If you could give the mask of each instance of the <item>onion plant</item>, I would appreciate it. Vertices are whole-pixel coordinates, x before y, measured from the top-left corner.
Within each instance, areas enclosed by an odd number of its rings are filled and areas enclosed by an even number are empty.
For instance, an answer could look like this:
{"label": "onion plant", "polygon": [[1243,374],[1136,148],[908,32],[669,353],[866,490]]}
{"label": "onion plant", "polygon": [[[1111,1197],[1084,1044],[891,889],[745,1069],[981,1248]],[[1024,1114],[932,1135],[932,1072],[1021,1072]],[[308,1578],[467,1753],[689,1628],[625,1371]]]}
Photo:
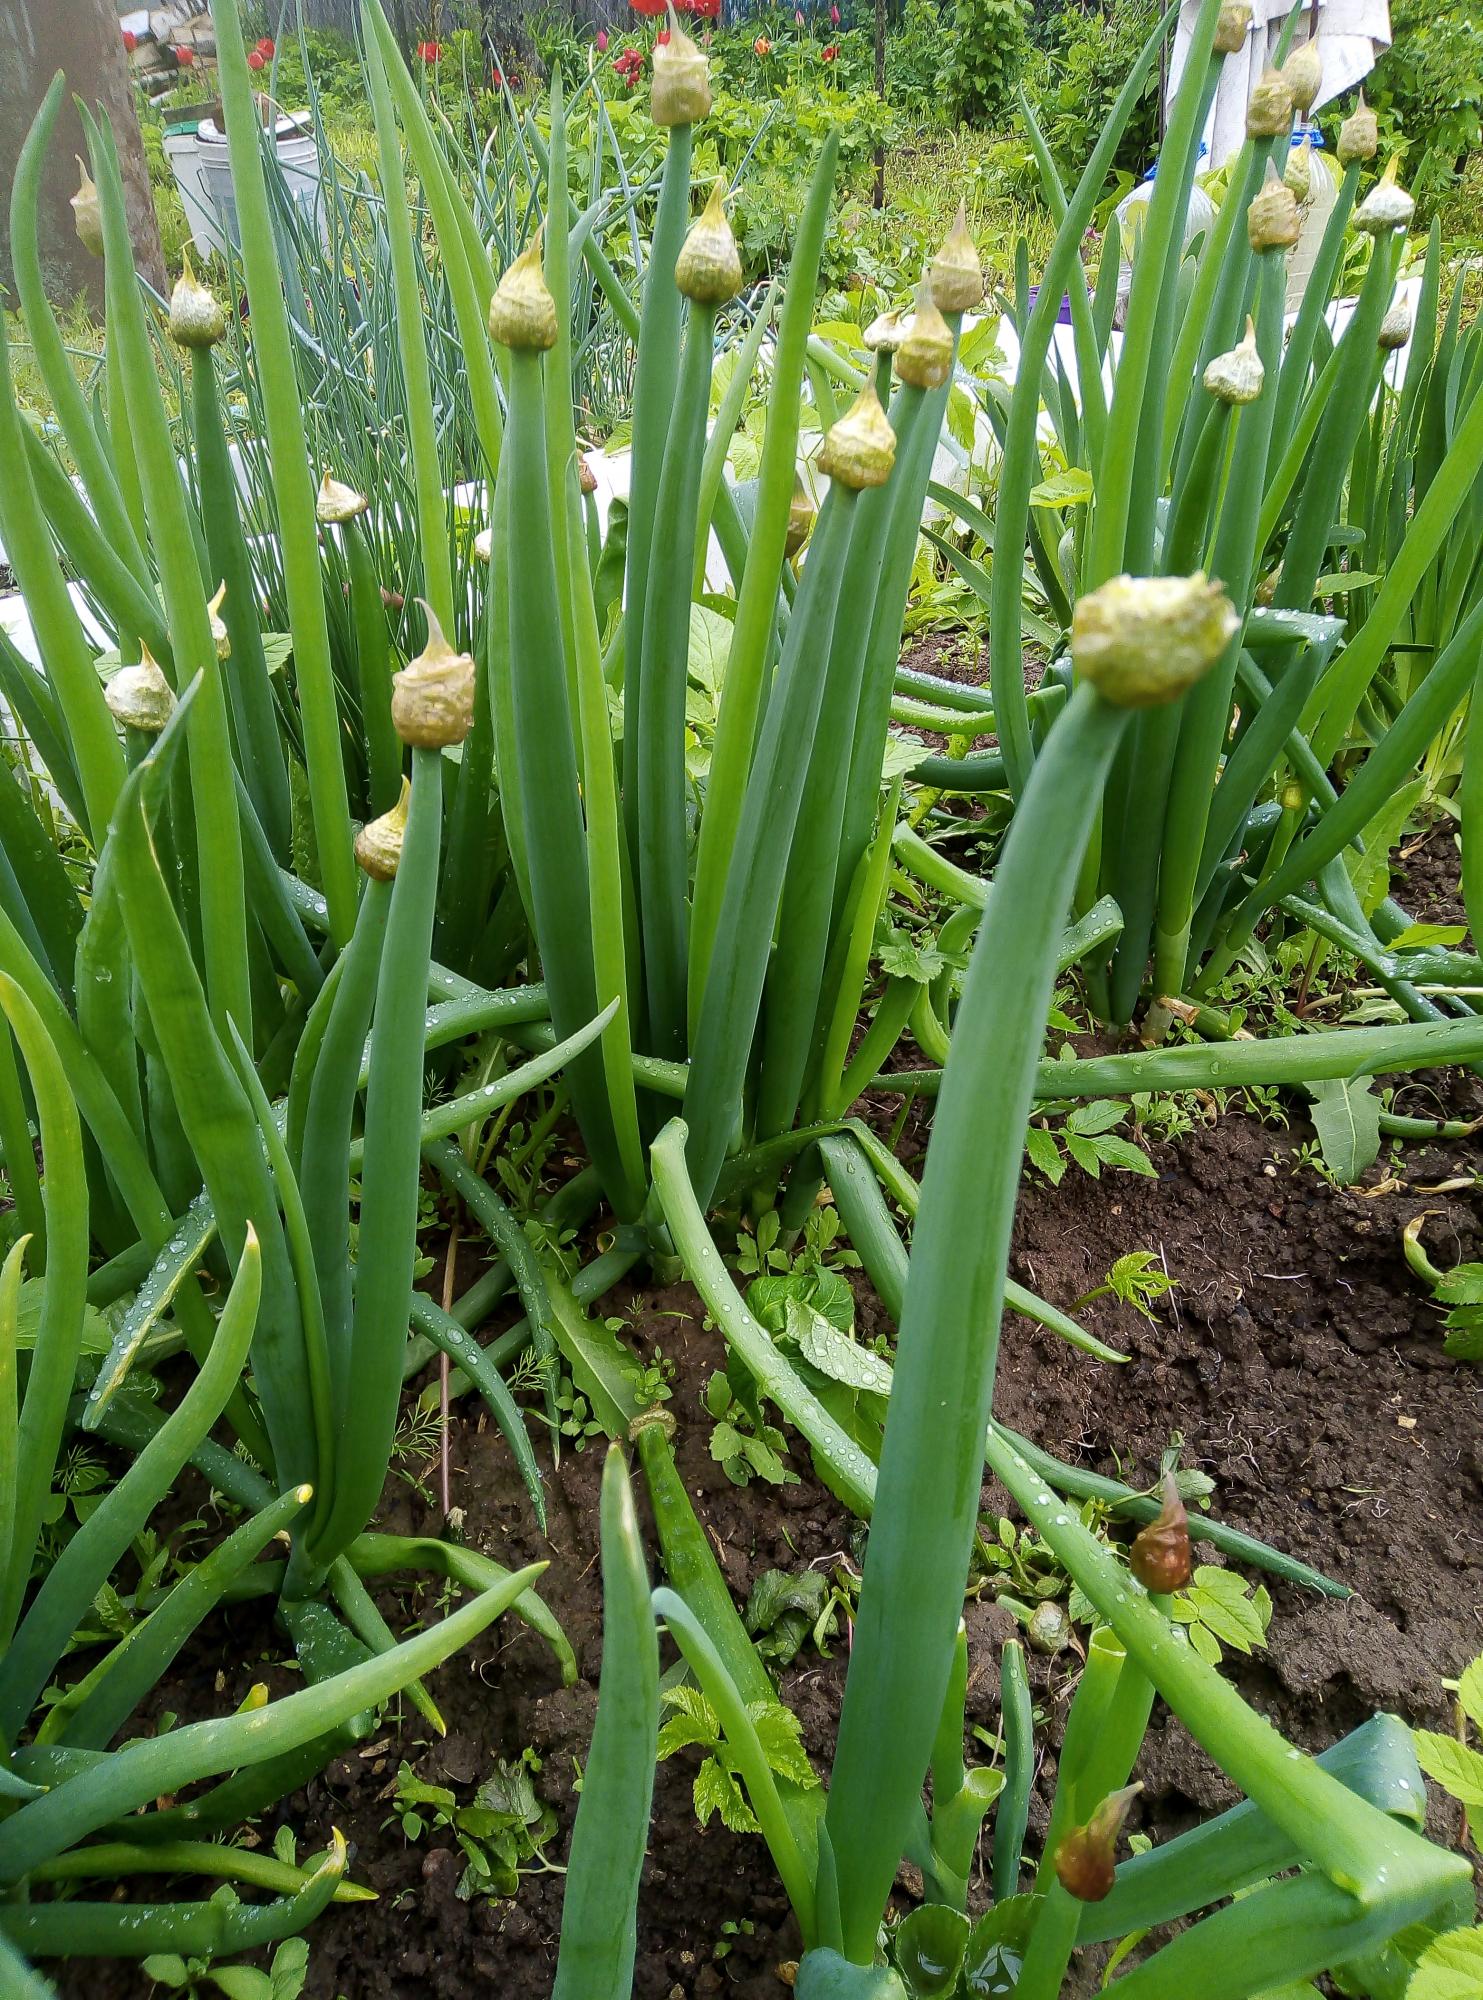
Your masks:
{"label": "onion plant", "polygon": [[[1026,783],[971,964],[929,1148],[909,1272],[882,1430],[856,1394],[845,1426],[732,1295],[688,1182],[683,1125],[673,1124],[655,1146],[657,1187],[675,1238],[732,1354],[807,1437],[822,1475],[872,1525],[826,1806],[816,1791],[785,1798],[760,1746],[766,1710],[746,1689],[751,1672],[702,1577],[677,1576],[651,1603],[711,1706],[804,1935],[796,1989],[807,1996],[919,1995],[1004,1990],[1055,2000],[1077,1946],[1134,1932],[1138,1953],[1118,1974],[1130,1995],[1207,1994],[1238,2000],[1339,1967],[1344,1985],[1399,1976],[1388,1940],[1413,1927],[1406,1947],[1455,1921],[1471,1895],[1467,1862],[1421,1838],[1422,1786],[1400,1727],[1381,1717],[1316,1760],[1287,1745],[1191,1647],[1168,1602],[1190,1575],[1189,1523],[1173,1489],[1123,1564],[991,1420],[994,1365],[1023,1144],[1063,923],[1109,770],[1135,716],[1155,712],[1216,668],[1238,619],[1225,593],[1199,576],[1111,582],[1078,603],[1073,641],[1081,682]],[[1031,1764],[1012,1648],[1005,1655],[1006,1763],[1002,1773],[968,1769],[963,1756],[966,1667],[960,1615],[985,1461],[1090,1601],[1098,1619],[1065,1734],[1044,1857],[1025,1891],[1022,1846]],[[1233,1812],[1120,1865],[1114,1843],[1137,1784],[1128,1786],[1155,1699],[1162,1698],[1246,1797]],[[658,1690],[651,1634],[635,1599],[641,1575],[616,1504],[603,1521],[610,1600],[604,1673],[627,1706]],[[582,1809],[587,1826],[630,1841],[648,1797],[600,1718]],[[630,1881],[601,1873],[590,1834],[568,1880],[576,1925],[618,1924]],[[997,1804],[993,1903],[971,1923],[965,1885],[980,1825]],[[927,1899],[898,1923],[882,1922],[902,1858],[921,1867]],[[624,1960],[584,1990],[626,1992]],[[659,1416],[632,1422],[644,1466]]]}
{"label": "onion plant", "polygon": [[[1125,1024],[1144,997],[1212,992],[1259,924],[1290,928],[1320,909],[1325,931],[1372,972],[1399,1013],[1419,1022],[1465,1015],[1478,966],[1470,954],[1444,980],[1408,940],[1410,917],[1384,894],[1384,860],[1399,831],[1398,789],[1422,774],[1406,803],[1456,796],[1472,882],[1479,840],[1467,838],[1477,784],[1465,753],[1481,588],[1476,511],[1465,502],[1483,462],[1477,331],[1465,332],[1456,306],[1439,328],[1440,241],[1426,243],[1415,321],[1392,300],[1412,205],[1390,166],[1366,193],[1376,122],[1363,108],[1345,120],[1336,151],[1342,177],[1301,302],[1285,335],[1286,252],[1300,228],[1305,162],[1288,151],[1294,101],[1313,89],[1309,50],[1261,82],[1215,223],[1184,246],[1198,131],[1227,42],[1240,37],[1239,7],[1207,18],[1166,135],[1120,338],[1111,331],[1115,242],[1090,288],[1078,253],[1110,152],[1067,195],[1025,108],[1048,199],[1062,223],[1032,310],[1013,307],[1021,354],[1005,410],[986,394],[982,409],[1001,447],[991,516],[945,487],[933,491],[963,532],[994,547],[992,570],[948,540],[953,561],[989,604],[990,706],[1000,749],[933,761],[915,774],[943,792],[1022,794],[1042,741],[1036,713],[1064,679],[1064,631],[1073,599],[1119,572],[1177,575],[1201,564],[1224,582],[1242,620],[1215,672],[1177,709],[1136,721],[1113,767],[1075,908],[1112,896],[1123,920],[1114,948],[1089,961],[1091,999],[1106,1019]],[[1020,652],[1027,597],[1049,616],[1052,655],[1046,693],[1026,698]],[[1359,298],[1336,336],[1327,315],[1354,236],[1370,247]],[[1074,386],[1051,340],[1061,297],[1070,297],[1078,378]],[[1115,146],[1126,105],[1116,107],[1101,144]],[[1388,382],[1395,355],[1405,356],[1404,387]]]}

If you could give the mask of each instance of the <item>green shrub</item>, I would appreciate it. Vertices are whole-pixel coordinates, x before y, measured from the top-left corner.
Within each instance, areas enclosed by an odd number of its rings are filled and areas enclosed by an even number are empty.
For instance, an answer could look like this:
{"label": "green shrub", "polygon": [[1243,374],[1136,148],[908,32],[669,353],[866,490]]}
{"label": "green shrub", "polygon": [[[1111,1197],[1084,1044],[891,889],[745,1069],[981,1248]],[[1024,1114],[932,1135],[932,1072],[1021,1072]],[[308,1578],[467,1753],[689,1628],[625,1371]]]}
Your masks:
{"label": "green shrub", "polygon": [[[1393,43],[1377,64],[1365,87],[1382,121],[1382,137],[1405,143],[1407,182],[1422,203],[1433,203],[1455,183],[1467,157],[1483,144],[1483,23],[1474,0],[1393,0],[1392,13]],[[1475,214],[1472,227],[1476,234],[1480,223]]]}
{"label": "green shrub", "polygon": [[1024,66],[1028,43],[1025,0],[956,0],[946,54],[939,79],[943,96],[956,118],[989,125],[1004,120],[1012,110],[1013,94]]}
{"label": "green shrub", "polygon": [[[1115,99],[1160,11],[1154,0],[1113,0],[1086,6],[1072,2],[1035,24],[1035,37],[1048,61],[1028,66],[1031,98],[1053,156],[1068,179],[1080,174],[1105,126]],[[1148,79],[1120,141],[1114,165],[1137,174],[1153,156],[1157,140],[1158,84],[1156,70]]]}

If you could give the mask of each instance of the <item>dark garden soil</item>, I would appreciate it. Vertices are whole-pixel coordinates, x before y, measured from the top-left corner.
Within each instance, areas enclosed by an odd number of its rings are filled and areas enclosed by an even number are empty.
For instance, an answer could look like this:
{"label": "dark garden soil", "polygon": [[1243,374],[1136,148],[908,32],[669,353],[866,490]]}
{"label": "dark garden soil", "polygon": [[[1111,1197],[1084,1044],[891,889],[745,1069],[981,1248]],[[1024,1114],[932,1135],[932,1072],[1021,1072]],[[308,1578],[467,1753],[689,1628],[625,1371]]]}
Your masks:
{"label": "dark garden soil", "polygon": [[[1381,1160],[1358,1189],[1338,1192],[1294,1157],[1306,1130],[1233,1114],[1156,1152],[1159,1180],[1070,1174],[1058,1189],[1027,1185],[1016,1232],[1015,1275],[1068,1306],[1130,1248],[1156,1251],[1178,1284],[1151,1324],[1104,1300],[1084,1310],[1085,1321],[1131,1356],[1121,1369],[1097,1364],[1014,1316],[1006,1324],[996,1406],[1001,1417],[1066,1459],[1146,1482],[1173,1435],[1215,1480],[1218,1513],[1350,1583],[1355,1597],[1335,1603],[1279,1582],[1267,1653],[1230,1667],[1242,1692],[1299,1744],[1318,1749],[1380,1707],[1445,1727],[1442,1682],[1483,1646],[1483,1378],[1443,1358],[1437,1312],[1408,1273],[1400,1249],[1404,1222],[1427,1210],[1426,1241],[1438,1263],[1483,1255],[1483,1225],[1471,1190],[1435,1188],[1483,1168],[1483,1150],[1470,1141]],[[543,1591],[576,1647],[582,1678],[563,1688],[544,1645],[511,1617],[430,1681],[450,1728],[442,1743],[414,1719],[343,1758],[260,1831],[266,1841],[281,1817],[313,1847],[338,1825],[352,1844],[355,1878],[379,1891],[376,1904],[332,1908],[314,1928],[309,1993],[319,2000],[462,2000],[485,1992],[532,2000],[550,1991],[563,1878],[532,1874],[515,1902],[459,1901],[460,1861],[447,1834],[410,1844],[386,1818],[399,1759],[468,1800],[496,1756],[541,1755],[540,1789],[561,1821],[550,1857],[561,1859],[591,1727],[601,1648],[596,1536],[599,1447],[565,1455],[549,1481],[550,1543],[537,1536],[500,1435],[465,1403],[453,1428],[454,1492],[470,1542],[511,1564],[549,1557]],[[644,1997],[727,1994],[775,2000],[798,1941],[761,1843],[695,1824],[685,1757],[661,1767],[642,1898],[635,1993]],[[849,1547],[851,1521],[793,1454],[803,1479],[781,1490],[733,1487],[710,1457],[698,1397],[722,1352],[684,1287],[617,1293],[608,1306],[675,1360],[679,1466],[739,1601],[762,1569],[826,1565]],[[1158,1711],[1139,1763],[1142,1825],[1162,1838],[1231,1801],[1230,1788],[1177,1724]],[[263,1613],[247,1606],[230,1615],[222,1648],[162,1692],[161,1705],[186,1713],[229,1709],[262,1674],[261,1655],[279,1650]],[[790,1670],[783,1684],[813,1750],[828,1759],[845,1665],[840,1651]],[[1008,1613],[985,1599],[970,1606],[971,1720],[994,1727],[998,1644],[1012,1628]],[[62,1971],[61,1991],[80,2000],[133,2000],[151,1988],[134,1967],[75,1963]],[[403,1481],[391,1483],[384,1525],[435,1533],[436,1515]],[[1034,1662],[1056,1740],[1078,1661]],[[1031,1846],[1043,1827],[1055,1760],[1047,1750],[1032,1805]],[[1452,1113],[1483,1113],[1483,1089],[1471,1079],[1445,1092]],[[1433,1834],[1454,1836],[1452,1809],[1436,1808]],[[1417,1111],[1432,1103],[1422,1080],[1406,1096]]]}
{"label": "dark garden soil", "polygon": [[[1292,1101],[1285,1127],[1236,1109],[1153,1151],[1159,1179],[1070,1171],[1058,1189],[1026,1181],[1015,1233],[1014,1275],[1068,1308],[1127,1250],[1152,1250],[1177,1283],[1150,1321],[1107,1299],[1083,1309],[1084,1322],[1130,1356],[1123,1367],[1102,1366],[1013,1315],[1005,1323],[996,1412],[1062,1458],[1147,1484],[1172,1438],[1214,1481],[1217,1514],[1342,1579],[1356,1594],[1340,1603],[1276,1582],[1269,1648],[1228,1668],[1243,1693],[1299,1745],[1317,1750],[1380,1708],[1446,1728],[1443,1686],[1483,1645],[1483,1374],[1444,1358],[1439,1314],[1402,1259],[1402,1226],[1425,1211],[1425,1243],[1438,1265],[1483,1256],[1483,1222],[1471,1177],[1483,1172],[1483,1146],[1474,1140],[1385,1151],[1357,1189],[1336,1190],[1297,1155],[1310,1130]],[[468,1542],[510,1564],[550,1559],[542,1590],[576,1647],[581,1678],[565,1688],[543,1643],[510,1616],[429,1682],[450,1729],[441,1743],[413,1716],[358,1748],[257,1829],[264,1843],[286,1821],[312,1849],[339,1826],[351,1844],[354,1878],[378,1891],[376,1903],[331,1908],[312,1930],[311,2000],[536,2000],[550,1992],[575,1779],[590,1739],[602,1642],[596,1531],[601,1445],[566,1454],[548,1480],[550,1541],[538,1536],[503,1439],[472,1403],[461,1403],[452,1431],[453,1492]],[[799,1942],[761,1842],[695,1823],[689,1752],[660,1768],[641,1905],[635,1992],[645,2000],[717,1995],[778,2000]],[[620,1289],[605,1306],[674,1360],[678,1464],[739,1603],[763,1569],[832,1566],[851,1546],[852,1522],[794,1450],[797,1485],[736,1489],[712,1459],[700,1395],[723,1353],[686,1287]],[[468,1801],[496,1757],[540,1756],[539,1790],[559,1818],[549,1872],[528,1875],[515,1901],[459,1900],[461,1860],[446,1832],[409,1843],[388,1815],[399,1760]],[[245,1694],[283,1649],[261,1607],[234,1610],[156,1700],[183,1715],[227,1711]],[[1231,1802],[1231,1789],[1176,1722],[1157,1710],[1137,1771],[1145,1786],[1137,1823],[1161,1839]],[[827,1661],[808,1650],[783,1681],[817,1762],[827,1766],[846,1663],[842,1647]],[[1396,890],[1419,916],[1446,922],[1455,906],[1456,853],[1445,831],[1410,856]],[[1043,1831],[1058,1739],[1080,1662],[1069,1653],[1033,1663],[1049,1729],[1031,1810],[1031,1851]],[[998,1651],[1013,1620],[986,1596],[970,1604],[971,1721],[994,1729]],[[1409,1080],[1396,1107],[1421,1116],[1483,1117],[1483,1084],[1436,1075]],[[74,1962],[58,1975],[68,2000],[140,2000],[154,1989],[133,1965]],[[388,1484],[381,1526],[436,1534],[435,1508],[403,1480]],[[381,1600],[398,1622],[438,1615],[432,1592]],[[1433,1799],[1433,1836],[1457,1838],[1457,1809]],[[919,1109],[899,1142],[907,1158],[926,1141]],[[862,1289],[862,1331],[882,1331],[879,1309]],[[1005,1511],[1005,1496],[986,1486],[987,1513]]]}

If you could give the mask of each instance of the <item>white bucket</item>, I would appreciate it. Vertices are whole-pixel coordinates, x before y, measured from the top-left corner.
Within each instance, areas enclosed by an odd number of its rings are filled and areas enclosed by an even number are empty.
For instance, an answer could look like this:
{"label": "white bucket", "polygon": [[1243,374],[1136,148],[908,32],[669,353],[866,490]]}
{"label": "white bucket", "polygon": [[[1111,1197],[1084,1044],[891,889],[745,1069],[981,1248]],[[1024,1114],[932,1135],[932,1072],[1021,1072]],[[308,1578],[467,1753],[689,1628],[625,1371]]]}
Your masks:
{"label": "white bucket", "polygon": [[198,136],[194,128],[166,131],[162,146],[180,193],[195,250],[202,259],[224,252],[225,246],[212,201],[204,180]]}
{"label": "white bucket", "polygon": [[[279,119],[276,134],[276,153],[290,199],[317,225],[322,238],[325,232],[319,156],[313,135],[303,130],[302,122],[287,117]],[[226,242],[239,246],[240,233],[226,137],[210,119],[198,127],[197,142],[200,173],[216,239],[213,248],[224,249]]]}

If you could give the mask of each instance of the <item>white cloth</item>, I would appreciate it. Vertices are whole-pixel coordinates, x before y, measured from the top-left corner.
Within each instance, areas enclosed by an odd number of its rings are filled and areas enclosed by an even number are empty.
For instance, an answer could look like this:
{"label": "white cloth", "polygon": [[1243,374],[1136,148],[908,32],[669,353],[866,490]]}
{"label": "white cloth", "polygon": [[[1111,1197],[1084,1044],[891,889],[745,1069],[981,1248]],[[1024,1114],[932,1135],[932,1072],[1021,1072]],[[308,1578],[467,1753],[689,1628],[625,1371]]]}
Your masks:
{"label": "white cloth", "polygon": [[[1204,137],[1209,151],[1206,170],[1218,169],[1244,143],[1246,106],[1257,80],[1272,59],[1289,7],[1289,0],[1253,0],[1252,21],[1243,50],[1225,58]],[[1315,108],[1352,90],[1366,76],[1391,38],[1388,0],[1319,0],[1318,48],[1322,64],[1322,80]],[[1170,67],[1168,95],[1171,99],[1183,73],[1201,0],[1183,0]],[[1309,38],[1311,4],[1304,5],[1294,43],[1297,47]]]}

